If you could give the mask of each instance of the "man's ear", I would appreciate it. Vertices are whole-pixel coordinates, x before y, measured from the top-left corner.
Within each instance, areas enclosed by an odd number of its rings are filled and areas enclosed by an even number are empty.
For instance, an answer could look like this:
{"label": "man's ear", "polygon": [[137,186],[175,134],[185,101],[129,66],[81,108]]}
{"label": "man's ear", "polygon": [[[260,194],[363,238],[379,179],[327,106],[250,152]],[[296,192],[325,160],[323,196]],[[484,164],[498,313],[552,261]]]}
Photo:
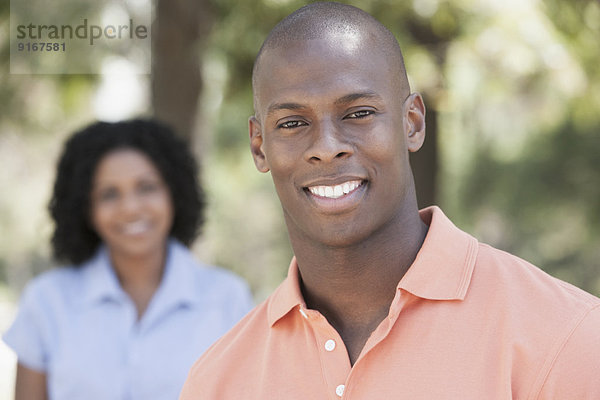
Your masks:
{"label": "man's ear", "polygon": [[249,128],[250,146],[252,155],[257,169],[261,172],[265,173],[269,171],[270,169],[267,162],[266,157],[262,149],[263,139],[262,134],[262,130],[261,126],[259,122],[255,116],[251,116],[249,119]]}
{"label": "man's ear", "polygon": [[426,111],[422,97],[419,93],[415,92],[410,95],[405,101],[403,107],[403,124],[404,130],[407,140],[407,147],[410,152],[417,152],[421,147],[425,139],[425,115]]}

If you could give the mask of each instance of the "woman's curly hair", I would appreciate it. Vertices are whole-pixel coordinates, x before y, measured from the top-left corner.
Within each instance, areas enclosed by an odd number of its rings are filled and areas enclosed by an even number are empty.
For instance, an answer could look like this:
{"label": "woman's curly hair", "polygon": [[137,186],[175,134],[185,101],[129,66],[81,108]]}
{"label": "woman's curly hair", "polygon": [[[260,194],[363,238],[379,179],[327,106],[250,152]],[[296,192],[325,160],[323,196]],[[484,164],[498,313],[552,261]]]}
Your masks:
{"label": "woman's curly hair", "polygon": [[57,168],[57,174],[49,207],[50,213],[55,225],[51,241],[54,257],[60,261],[64,261],[77,265],[89,259],[95,252],[101,242],[100,238],[93,228],[90,218],[90,196],[94,174],[101,159],[108,153],[118,149],[132,149],[140,151],[152,161],[169,188],[174,210],[174,218],[170,236],[189,246],[196,237],[203,222],[203,214],[205,203],[204,194],[198,182],[196,161],[185,143],[174,135],[170,128],[154,120],[137,119],[113,123],[97,122],[73,134],[65,144]]}

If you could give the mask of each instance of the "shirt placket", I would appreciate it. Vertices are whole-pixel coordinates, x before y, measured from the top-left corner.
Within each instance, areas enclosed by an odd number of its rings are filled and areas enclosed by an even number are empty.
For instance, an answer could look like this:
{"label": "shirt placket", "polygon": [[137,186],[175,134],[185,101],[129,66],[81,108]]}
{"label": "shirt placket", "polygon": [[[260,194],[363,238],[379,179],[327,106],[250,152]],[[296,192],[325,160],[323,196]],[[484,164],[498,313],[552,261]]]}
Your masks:
{"label": "shirt placket", "polygon": [[136,389],[139,379],[141,363],[141,351],[140,347],[141,343],[141,337],[142,331],[140,323],[137,319],[137,312],[133,303],[128,299],[126,306],[129,318],[129,331],[127,336],[126,355],[126,380],[124,396],[125,400],[132,400],[136,398]]}
{"label": "shirt placket", "polygon": [[329,399],[334,400],[338,400],[342,398],[345,388],[345,383],[350,372],[351,368],[347,350],[339,334],[328,322],[324,316],[317,311],[313,310],[308,310],[300,306],[299,311],[302,316],[311,327],[314,334],[315,342],[321,363],[321,369],[327,388],[327,394]]}
{"label": "shirt placket", "polygon": [[361,374],[362,360],[368,356],[370,351],[381,343],[388,335],[400,316],[401,311],[407,303],[410,297],[408,293],[404,292],[398,288],[396,294],[392,302],[388,315],[379,325],[371,335],[367,341],[361,353],[348,374],[343,392],[345,392],[344,400],[348,400],[352,399],[352,387],[361,384]]}

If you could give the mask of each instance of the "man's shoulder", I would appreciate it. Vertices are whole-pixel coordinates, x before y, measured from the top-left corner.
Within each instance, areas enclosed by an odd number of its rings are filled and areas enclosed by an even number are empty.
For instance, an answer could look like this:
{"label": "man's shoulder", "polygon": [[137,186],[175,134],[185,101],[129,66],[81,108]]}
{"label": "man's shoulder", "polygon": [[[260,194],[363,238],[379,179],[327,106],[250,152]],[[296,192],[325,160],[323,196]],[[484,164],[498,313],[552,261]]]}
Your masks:
{"label": "man's shoulder", "polygon": [[582,356],[587,351],[592,353],[600,359],[600,299],[570,284],[552,276],[530,263],[516,256],[484,244],[480,244],[471,284],[466,300],[476,309],[484,312],[482,318],[493,322],[498,332],[499,339],[509,343],[518,343],[520,351],[513,356],[520,365],[527,365],[532,362],[531,368],[540,368],[540,379],[554,369],[565,370],[559,365],[575,365],[570,361]]}
{"label": "man's shoulder", "polygon": [[555,277],[529,262],[517,256],[483,243],[479,243],[478,254],[473,276],[473,284],[486,287],[489,293],[501,293],[507,296],[515,297],[523,305],[545,305],[555,304],[560,308],[582,310],[589,310],[600,305],[600,298],[593,295],[569,283]]}
{"label": "man's shoulder", "polygon": [[[472,276],[464,301],[453,308],[453,319],[468,322],[469,329],[475,329],[481,332],[489,332],[495,343],[500,343],[510,357],[514,369],[520,371],[521,383],[525,382],[530,394],[528,398],[570,398],[593,399],[600,398],[600,386],[587,371],[600,369],[600,299],[571,284],[552,276],[533,264],[517,256],[483,243],[478,242]],[[577,394],[573,396],[569,395],[569,391]]]}

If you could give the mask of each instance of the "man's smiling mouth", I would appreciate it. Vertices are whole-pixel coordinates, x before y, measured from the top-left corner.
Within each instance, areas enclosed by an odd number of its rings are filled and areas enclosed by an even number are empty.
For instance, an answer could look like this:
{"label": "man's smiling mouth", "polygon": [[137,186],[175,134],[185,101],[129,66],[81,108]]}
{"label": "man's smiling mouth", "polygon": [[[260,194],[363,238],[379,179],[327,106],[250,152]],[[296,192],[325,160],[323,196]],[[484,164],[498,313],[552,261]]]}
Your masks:
{"label": "man's smiling mouth", "polygon": [[345,196],[354,191],[362,185],[364,181],[358,180],[353,180],[345,182],[336,185],[328,186],[324,185],[312,186],[307,187],[308,191],[314,195],[319,197],[335,199]]}

